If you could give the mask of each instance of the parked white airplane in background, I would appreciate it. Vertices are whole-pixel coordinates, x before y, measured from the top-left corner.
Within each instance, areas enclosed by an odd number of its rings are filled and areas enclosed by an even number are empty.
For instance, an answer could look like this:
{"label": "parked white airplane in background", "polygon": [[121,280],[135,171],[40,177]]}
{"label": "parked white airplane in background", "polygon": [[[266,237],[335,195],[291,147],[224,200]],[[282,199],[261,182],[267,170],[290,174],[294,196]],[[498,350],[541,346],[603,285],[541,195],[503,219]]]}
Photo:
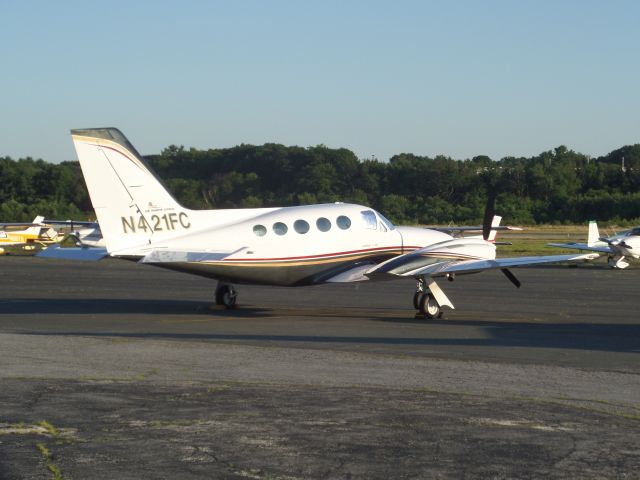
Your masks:
{"label": "parked white airplane in background", "polygon": [[608,254],[608,263],[610,267],[620,269],[628,268],[629,264],[624,257],[640,258],[640,227],[636,227],[622,232],[610,237],[601,237],[597,225],[596,221],[590,221],[589,226],[587,243],[549,243],[546,245],[551,246],[584,251],[592,251]]}
{"label": "parked white airplane in background", "polygon": [[[64,238],[70,238],[79,247],[94,247],[105,248],[105,243],[98,223],[89,221],[61,220],[50,220],[46,219],[44,223],[60,228],[64,228],[68,230]],[[64,244],[64,239],[60,242]]]}
{"label": "parked white airplane in background", "polygon": [[[412,277],[418,281],[413,305],[428,318],[440,317],[442,305],[455,308],[433,278],[445,277],[452,281],[456,275],[499,269],[519,288],[520,284],[508,267],[591,259],[598,255],[558,255],[496,259],[496,246],[490,242],[492,211],[486,215],[482,238],[455,238],[443,232],[415,227],[396,227],[381,214],[365,206],[341,203],[272,208],[210,210],[195,211],[184,208],[171,196],[128,140],[115,128],[93,129],[72,130],[72,136],[91,199],[106,245],[105,255],[195,274],[219,280],[215,297],[218,304],[233,307],[236,302],[236,290],[231,284],[241,283],[292,286]],[[56,256],[56,250],[49,248],[45,256]],[[96,249],[85,249],[80,254],[93,252],[94,258]]]}

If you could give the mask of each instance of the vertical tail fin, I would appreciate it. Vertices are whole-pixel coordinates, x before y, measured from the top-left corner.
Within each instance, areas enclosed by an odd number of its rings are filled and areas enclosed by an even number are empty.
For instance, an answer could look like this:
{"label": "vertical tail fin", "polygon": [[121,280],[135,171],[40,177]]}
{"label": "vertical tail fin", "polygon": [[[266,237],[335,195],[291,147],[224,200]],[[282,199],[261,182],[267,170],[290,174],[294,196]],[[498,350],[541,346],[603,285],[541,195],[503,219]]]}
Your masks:
{"label": "vertical tail fin", "polygon": [[42,228],[42,223],[44,219],[44,216],[36,216],[33,221],[33,226],[27,228],[25,232],[28,234],[37,235],[39,235]]}
{"label": "vertical tail fin", "polygon": [[114,128],[72,129],[71,134],[93,206],[109,253],[143,246],[159,240],[180,234],[191,227],[190,211],[180,206],[163,185],[133,146],[119,130]]}
{"label": "vertical tail fin", "polygon": [[599,232],[596,221],[594,220],[593,220],[589,222],[588,233],[587,245],[589,246],[593,246],[594,245],[598,242],[600,237]]}

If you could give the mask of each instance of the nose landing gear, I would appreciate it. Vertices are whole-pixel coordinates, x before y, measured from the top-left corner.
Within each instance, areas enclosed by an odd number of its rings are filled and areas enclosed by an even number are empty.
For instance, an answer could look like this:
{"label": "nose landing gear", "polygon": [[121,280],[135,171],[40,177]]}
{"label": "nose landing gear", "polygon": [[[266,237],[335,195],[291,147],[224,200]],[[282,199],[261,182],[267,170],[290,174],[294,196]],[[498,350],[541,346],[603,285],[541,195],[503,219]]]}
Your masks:
{"label": "nose landing gear", "polygon": [[422,315],[427,319],[438,319],[442,317],[443,313],[438,303],[433,296],[429,293],[425,293],[421,295],[418,309],[421,315]]}
{"label": "nose landing gear", "polygon": [[435,319],[441,318],[443,314],[441,306],[446,306],[454,308],[448,298],[432,278],[428,278],[420,277],[417,282],[416,291],[414,294],[413,301],[414,308],[419,311],[416,314],[416,318]]}

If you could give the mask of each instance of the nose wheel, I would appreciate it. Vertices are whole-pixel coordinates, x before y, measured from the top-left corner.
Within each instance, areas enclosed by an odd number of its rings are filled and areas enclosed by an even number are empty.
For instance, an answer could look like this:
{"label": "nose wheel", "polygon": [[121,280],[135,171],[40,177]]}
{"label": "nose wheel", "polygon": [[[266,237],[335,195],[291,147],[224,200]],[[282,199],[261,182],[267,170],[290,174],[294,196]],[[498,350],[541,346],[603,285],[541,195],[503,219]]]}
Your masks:
{"label": "nose wheel", "polygon": [[419,311],[415,316],[419,315],[426,319],[434,319],[441,318],[443,314],[441,307],[433,295],[425,285],[424,281],[419,280],[417,284],[417,288],[413,298],[413,304],[415,309]]}
{"label": "nose wheel", "polygon": [[434,319],[441,318],[443,314],[440,306],[433,296],[429,293],[423,293],[420,297],[418,307],[418,312],[422,315],[427,319]]}
{"label": "nose wheel", "polygon": [[235,308],[237,299],[237,292],[235,288],[231,285],[227,284],[218,284],[218,287],[216,288],[215,297],[216,304],[223,306],[229,309]]}

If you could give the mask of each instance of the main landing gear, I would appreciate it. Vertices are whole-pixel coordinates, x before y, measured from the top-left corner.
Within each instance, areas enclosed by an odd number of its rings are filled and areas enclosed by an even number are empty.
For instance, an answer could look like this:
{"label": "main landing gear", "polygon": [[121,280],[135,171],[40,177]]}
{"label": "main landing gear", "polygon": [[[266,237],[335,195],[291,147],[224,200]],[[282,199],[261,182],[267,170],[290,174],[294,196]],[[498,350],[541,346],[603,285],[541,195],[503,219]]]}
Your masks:
{"label": "main landing gear", "polygon": [[[428,319],[442,318],[442,307],[455,308],[450,300],[431,276],[422,276],[417,279],[417,287],[413,299],[414,306],[418,312],[416,318],[422,317]],[[445,276],[449,281],[453,281],[454,277],[453,274]]]}
{"label": "main landing gear", "polygon": [[236,290],[232,285],[220,282],[219,281],[215,294],[215,300],[217,305],[223,306],[229,309],[235,308],[238,294]]}
{"label": "main landing gear", "polygon": [[624,256],[616,255],[617,256],[609,255],[608,258],[608,263],[609,267],[619,269],[624,269],[628,267],[629,267],[629,263],[626,261]]}
{"label": "main landing gear", "polygon": [[430,320],[433,319],[438,319],[442,317],[443,313],[440,305],[425,283],[424,279],[418,279],[417,284],[416,291],[413,298],[413,302],[414,308],[419,311],[416,315]]}

